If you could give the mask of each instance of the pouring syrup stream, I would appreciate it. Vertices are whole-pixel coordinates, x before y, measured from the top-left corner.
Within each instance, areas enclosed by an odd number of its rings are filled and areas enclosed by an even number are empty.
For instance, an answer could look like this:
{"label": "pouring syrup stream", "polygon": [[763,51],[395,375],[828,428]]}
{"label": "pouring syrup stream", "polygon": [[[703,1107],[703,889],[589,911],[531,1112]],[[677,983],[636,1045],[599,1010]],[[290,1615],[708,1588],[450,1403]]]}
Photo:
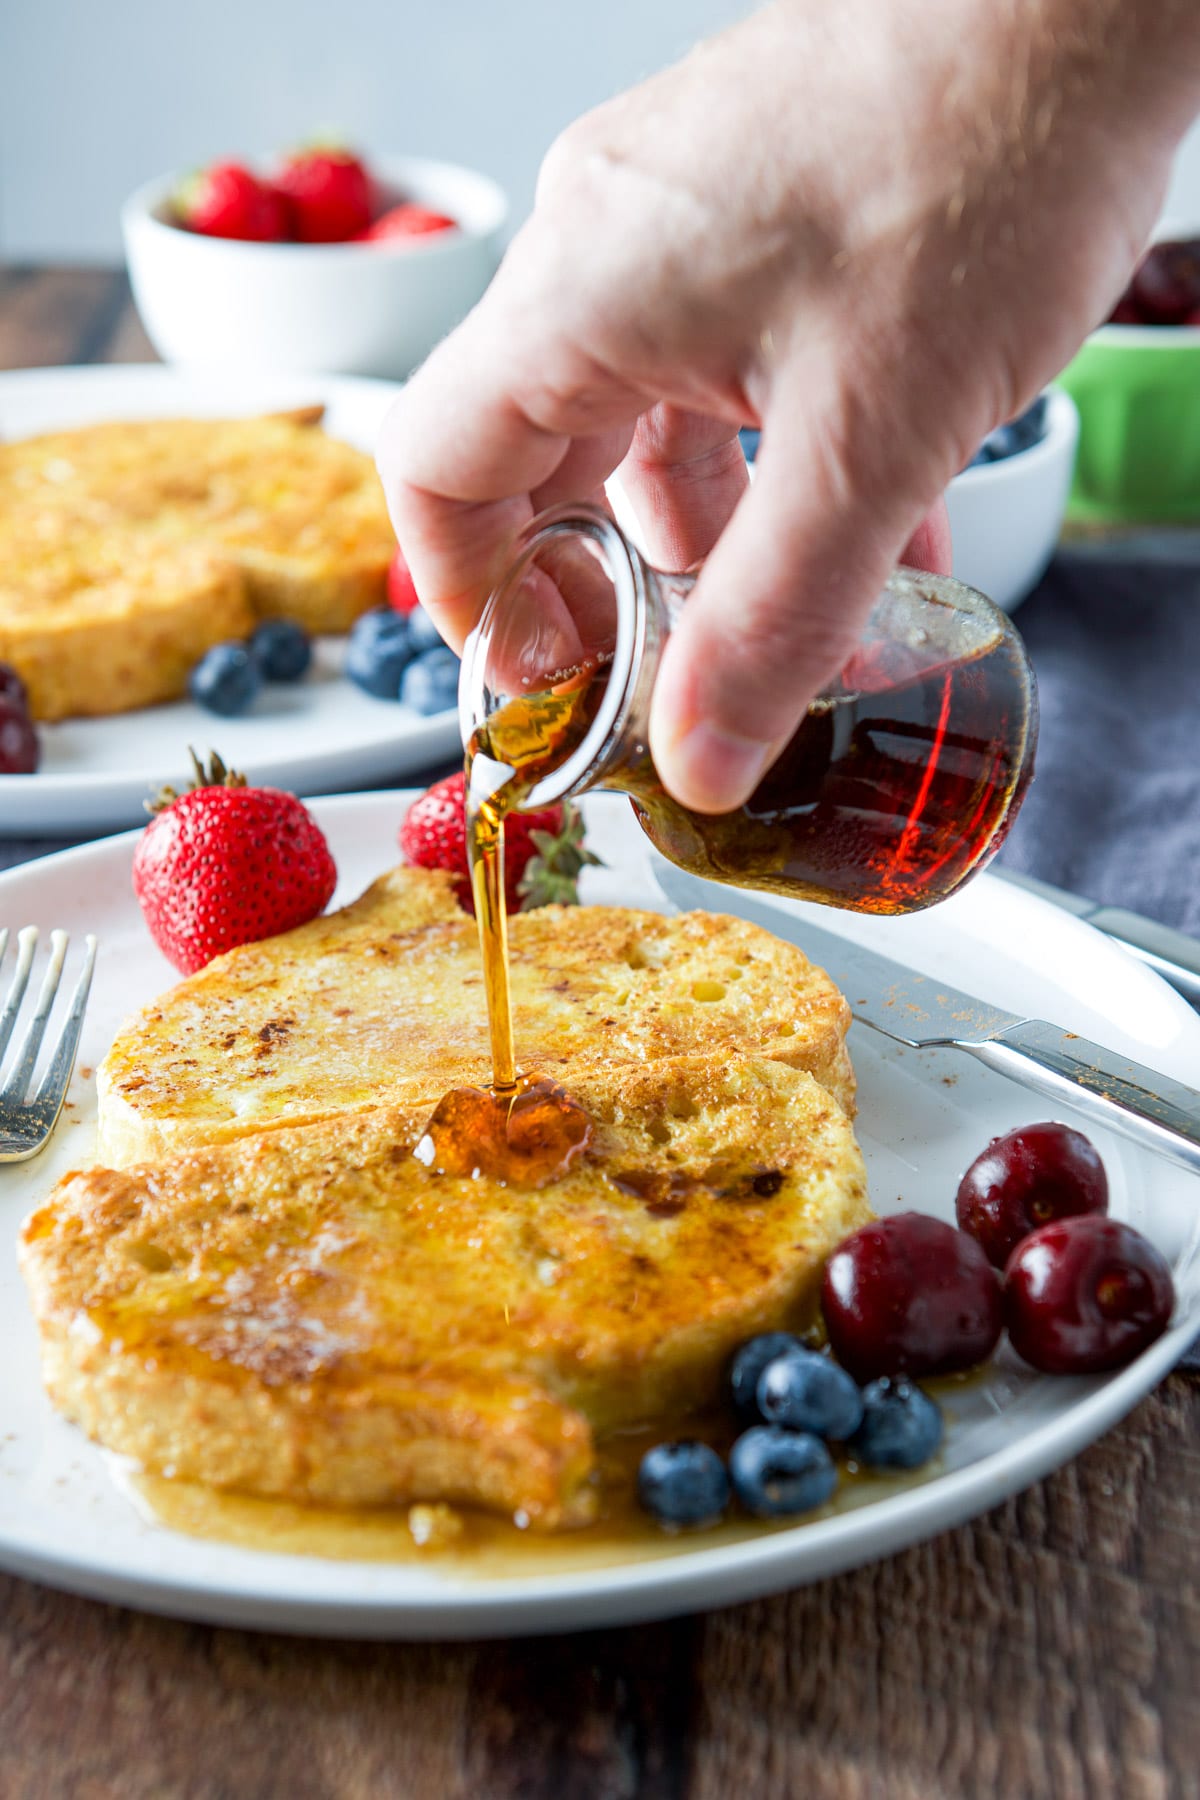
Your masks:
{"label": "pouring syrup stream", "polygon": [[480,1175],[535,1188],[562,1176],[590,1141],[592,1129],[587,1113],[555,1080],[517,1068],[513,1031],[504,853],[504,820],[510,811],[518,810],[549,762],[573,738],[581,739],[591,712],[577,682],[570,693],[539,697],[532,707],[516,701],[508,710],[501,752],[494,751],[484,727],[473,735],[466,753],[466,831],[473,893],[480,938],[492,1057],[492,1080],[488,1088],[454,1088],[438,1104],[415,1154],[438,1172],[469,1177]]}

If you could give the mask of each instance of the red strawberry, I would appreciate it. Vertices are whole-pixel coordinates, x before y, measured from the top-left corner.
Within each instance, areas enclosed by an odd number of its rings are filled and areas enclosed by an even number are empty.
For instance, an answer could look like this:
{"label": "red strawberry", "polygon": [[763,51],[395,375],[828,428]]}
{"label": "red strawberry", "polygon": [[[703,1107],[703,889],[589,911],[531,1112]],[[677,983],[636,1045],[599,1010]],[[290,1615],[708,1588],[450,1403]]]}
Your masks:
{"label": "red strawberry", "polygon": [[155,814],[137,846],[133,862],[133,887],[152,937],[164,954],[183,974],[191,974],[228,949],[293,929],[322,913],[336,886],[336,869],[324,835],[296,796],[271,788],[248,787],[243,776],[227,771],[215,752],[208,773],[192,753],[196,781],[181,795],[166,787],[151,809]]}
{"label": "red strawberry", "polygon": [[[527,910],[542,904],[577,904],[577,877],[583,866],[599,864],[599,858],[583,846],[582,819],[575,808],[552,807],[508,816],[504,826],[506,902],[510,911]],[[475,912],[466,847],[464,775],[460,771],[433,785],[410,806],[399,834],[400,847],[408,862],[419,867],[448,870],[455,876],[454,889],[460,905],[471,914]]]}
{"label": "red strawberry", "polygon": [[288,209],[282,197],[241,164],[233,161],[214,163],[190,179],[175,197],[174,208],[179,222],[194,232],[223,238],[258,241],[282,241],[289,237]]}
{"label": "red strawberry", "polygon": [[449,216],[414,202],[406,202],[391,208],[358,234],[359,241],[383,241],[432,235],[458,228],[458,222]]}
{"label": "red strawberry", "polygon": [[370,223],[372,208],[371,180],[363,162],[349,151],[316,146],[290,155],[275,179],[275,186],[290,206],[296,239],[310,243],[341,242],[358,236]]}
{"label": "red strawberry", "polygon": [[419,598],[410,572],[401,550],[397,548],[389,568],[387,578],[387,596],[390,606],[399,613],[406,615],[412,612],[419,604]]}

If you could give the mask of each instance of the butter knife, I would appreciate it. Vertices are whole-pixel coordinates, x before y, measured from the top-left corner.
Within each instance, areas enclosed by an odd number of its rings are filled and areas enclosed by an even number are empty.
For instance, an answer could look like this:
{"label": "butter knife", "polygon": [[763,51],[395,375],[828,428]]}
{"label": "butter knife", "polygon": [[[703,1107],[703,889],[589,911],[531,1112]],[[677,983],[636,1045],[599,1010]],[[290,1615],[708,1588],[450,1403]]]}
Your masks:
{"label": "butter knife", "polygon": [[677,907],[731,913],[799,946],[843,989],[855,1020],[908,1047],[949,1047],[965,1052],[982,1063],[1200,1176],[1200,1092],[1049,1022],[1009,1013],[795,916],[783,903],[691,875],[656,856],[653,870],[660,889]]}
{"label": "butter knife", "polygon": [[1123,908],[1104,905],[1032,877],[1002,868],[992,870],[1001,880],[1026,889],[1102,931],[1161,976],[1195,1007],[1200,1008],[1200,942],[1177,930]]}

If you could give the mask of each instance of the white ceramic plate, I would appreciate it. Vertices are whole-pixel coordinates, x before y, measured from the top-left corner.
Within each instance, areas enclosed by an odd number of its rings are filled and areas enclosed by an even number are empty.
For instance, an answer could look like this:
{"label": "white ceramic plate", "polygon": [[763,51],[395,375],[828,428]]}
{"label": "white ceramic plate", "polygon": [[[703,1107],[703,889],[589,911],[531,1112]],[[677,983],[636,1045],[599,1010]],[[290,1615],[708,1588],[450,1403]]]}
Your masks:
{"label": "white ceramic plate", "polygon": [[[229,764],[249,772],[252,779],[309,794],[376,785],[421,771],[456,752],[460,741],[454,708],[429,717],[364,694],[340,675],[344,639],[320,642],[313,672],[301,685],[267,687],[249,715],[221,719],[186,701],[102,719],[73,720],[42,728],[42,766],[35,776],[0,775],[0,835],[60,835],[106,831],[134,825],[144,817],[142,804],[152,786],[187,779],[189,744],[202,751],[215,743]],[[367,451],[373,450],[378,428],[399,387],[391,383],[329,376],[261,377],[135,366],[28,370],[0,374],[0,441],[108,419],[180,415],[212,416],[250,414],[318,402],[326,404],[326,429]]]}
{"label": "white ceramic plate", "polygon": [[[331,1561],[246,1550],[175,1534],[143,1518],[114,1482],[105,1458],[53,1412],[41,1391],[34,1330],[12,1251],[18,1224],[60,1172],[90,1156],[94,1113],[93,1068],[126,1013],[168,985],[173,975],[146,935],[129,888],[131,834],[46,859],[0,877],[0,921],[98,931],[101,952],[69,1120],[41,1159],[0,1174],[0,1565],[80,1592],[160,1611],[227,1623],[356,1636],[462,1637],[570,1629],[682,1613],[800,1584],[876,1558],[986,1509],[1069,1458],[1123,1415],[1172,1366],[1200,1319],[1200,1265],[1196,1237],[1200,1184],[1121,1140],[1094,1133],[1109,1169],[1114,1213],[1135,1223],[1165,1249],[1176,1269],[1180,1307],[1174,1328],[1127,1370],[1103,1380],[1033,1377],[1008,1356],[946,1403],[952,1415],[941,1472],[917,1487],[888,1489],[873,1504],[739,1543],[709,1543],[699,1534],[684,1550],[596,1570],[540,1570],[504,1580],[453,1575],[430,1564]],[[1200,1020],[1162,983],[1097,932],[1029,895],[984,876],[950,903],[908,920],[861,920],[823,912],[822,925],[872,939],[883,951],[1013,1009],[1043,1014],[1200,1086]],[[851,1039],[860,1079],[859,1133],[878,1210],[917,1207],[951,1217],[957,1176],[992,1134],[1045,1115],[1044,1102],[953,1053],[902,1051],[857,1026]],[[386,794],[316,801],[341,871],[340,900],[352,896],[388,863],[408,795]],[[650,874],[649,849],[623,799],[603,795],[587,804],[589,835],[609,866],[590,875],[592,899],[662,907]]]}

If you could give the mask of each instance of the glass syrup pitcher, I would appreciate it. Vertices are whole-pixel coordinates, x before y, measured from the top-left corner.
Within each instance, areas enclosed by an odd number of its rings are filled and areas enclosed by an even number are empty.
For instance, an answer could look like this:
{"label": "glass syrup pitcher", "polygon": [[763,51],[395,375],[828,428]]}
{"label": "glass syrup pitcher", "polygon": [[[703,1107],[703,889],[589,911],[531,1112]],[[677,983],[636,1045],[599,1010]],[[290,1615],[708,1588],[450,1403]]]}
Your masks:
{"label": "glass syrup pitcher", "polygon": [[869,913],[896,914],[922,909],[952,894],[997,851],[1016,815],[1033,772],[1038,714],[1034,673],[1012,622],[985,597],[956,580],[899,567],[876,601],[858,646],[836,679],[811,702],[797,730],[742,807],[713,816],[689,810],[664,790],[648,748],[649,703],[662,649],[696,578],[652,569],[607,513],[581,503],[548,510],[527,526],[464,651],[458,702],[468,768],[467,818],[476,839],[477,910],[487,844],[494,874],[505,812],[551,805],[598,787],[627,792],[644,831],[665,856],[696,875]]}

